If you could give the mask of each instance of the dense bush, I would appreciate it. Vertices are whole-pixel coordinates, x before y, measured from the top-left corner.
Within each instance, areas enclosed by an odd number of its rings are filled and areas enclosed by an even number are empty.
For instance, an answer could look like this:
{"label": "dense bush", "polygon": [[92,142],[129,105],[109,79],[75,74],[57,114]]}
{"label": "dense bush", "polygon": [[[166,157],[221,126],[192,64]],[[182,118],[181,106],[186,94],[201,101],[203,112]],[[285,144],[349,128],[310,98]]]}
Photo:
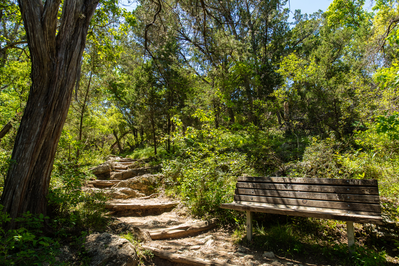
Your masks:
{"label": "dense bush", "polygon": [[[198,113],[197,115],[205,124],[199,129],[191,128],[187,128],[184,133],[182,129],[175,134],[174,139],[178,156],[163,161],[163,171],[170,188],[187,204],[193,214],[197,216],[218,216],[224,219],[232,213],[229,211],[224,211],[219,208],[220,203],[231,202],[233,198],[235,185],[238,176],[245,174],[253,175],[255,173],[249,165],[246,153],[239,152],[246,143],[247,138],[239,133],[234,134],[224,129],[215,129],[210,127],[206,122],[212,121],[205,113]],[[179,126],[179,120],[176,121]]]}
{"label": "dense bush", "polygon": [[29,213],[25,213],[23,217],[16,219],[19,225],[18,229],[8,230],[3,229],[4,225],[11,220],[8,214],[2,211],[3,207],[4,206],[0,205],[0,265],[42,265],[46,262],[57,266],[55,259],[60,246],[58,241],[52,238],[48,237],[43,234],[44,220],[49,218],[42,215],[35,216]]}
{"label": "dense bush", "polygon": [[0,149],[0,197],[2,193],[7,172],[10,161],[10,153]]}
{"label": "dense bush", "polygon": [[80,230],[92,230],[104,228],[107,222],[107,220],[104,215],[105,211],[105,203],[106,197],[100,192],[97,193],[83,190],[83,186],[86,181],[87,176],[81,169],[70,163],[60,162],[56,162],[52,175],[50,191],[48,196],[50,208],[52,214],[54,226],[62,228],[62,231],[69,230],[77,231]]}

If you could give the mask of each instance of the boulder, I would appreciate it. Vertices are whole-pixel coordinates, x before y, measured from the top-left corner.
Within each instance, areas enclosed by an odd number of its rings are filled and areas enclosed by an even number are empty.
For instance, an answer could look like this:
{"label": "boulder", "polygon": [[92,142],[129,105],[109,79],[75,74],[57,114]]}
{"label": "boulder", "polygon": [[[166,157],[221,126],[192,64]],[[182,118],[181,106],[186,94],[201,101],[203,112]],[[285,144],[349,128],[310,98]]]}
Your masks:
{"label": "boulder", "polygon": [[100,180],[105,180],[110,178],[110,172],[112,171],[112,167],[110,163],[107,162],[91,169],[91,172]]}
{"label": "boulder", "polygon": [[149,195],[155,192],[156,192],[156,187],[158,187],[164,175],[160,174],[156,174],[154,175],[150,174],[146,174],[144,175],[138,176],[124,180],[115,185],[113,188],[121,188],[123,187],[133,189],[145,194],[145,195]]}
{"label": "boulder", "polygon": [[111,234],[107,233],[96,233],[90,235],[86,237],[86,242],[85,247],[92,259],[89,265],[92,266],[98,266],[102,265],[113,266],[134,266],[138,265],[138,257],[134,247],[129,241],[116,235]]}
{"label": "boulder", "polygon": [[120,173],[122,173],[122,175],[118,175],[116,173],[112,179],[119,180],[124,180],[130,178],[147,174],[152,174],[160,171],[160,166],[155,166],[157,167],[139,168],[131,169],[119,172]]}

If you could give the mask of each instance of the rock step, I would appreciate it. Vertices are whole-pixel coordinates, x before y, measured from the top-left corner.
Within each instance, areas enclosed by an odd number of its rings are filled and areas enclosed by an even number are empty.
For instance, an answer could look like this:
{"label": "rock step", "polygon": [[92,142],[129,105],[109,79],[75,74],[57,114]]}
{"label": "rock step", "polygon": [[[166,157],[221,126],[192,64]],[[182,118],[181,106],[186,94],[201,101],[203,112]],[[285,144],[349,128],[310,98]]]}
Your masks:
{"label": "rock step", "polygon": [[144,216],[156,214],[160,214],[171,210],[180,203],[176,202],[160,202],[159,200],[149,199],[144,200],[135,200],[115,201],[107,202],[105,206],[106,209],[110,210],[110,215],[122,217],[125,216]]}
{"label": "rock step", "polygon": [[125,161],[119,161],[116,163],[123,165],[130,165],[138,161],[136,160],[129,160]]}
{"label": "rock step", "polygon": [[207,231],[216,227],[217,225],[216,221],[218,220],[214,219],[211,221],[202,221],[192,224],[184,224],[168,228],[162,229],[152,230],[148,231],[149,234],[152,240],[156,240],[176,238],[183,238],[195,235]]}
{"label": "rock step", "polygon": [[174,263],[178,263],[188,265],[200,266],[209,265],[221,266],[234,265],[234,264],[229,263],[225,263],[219,260],[220,259],[211,260],[205,259],[201,259],[180,254],[177,254],[173,252],[166,251],[150,246],[146,245],[142,245],[143,248],[152,251],[153,254],[158,257],[162,259],[165,259]]}
{"label": "rock step", "polygon": [[122,217],[118,217],[118,221],[122,222],[141,229],[146,231],[158,229],[165,229],[170,227],[188,223],[184,217],[180,217],[173,211],[170,212],[165,212],[161,214],[157,215],[138,216]]}
{"label": "rock step", "polygon": [[[275,266],[294,265],[291,261],[284,258],[275,256],[272,252],[264,252],[254,251],[249,248],[234,244],[229,232],[221,230],[213,231],[193,237],[179,239],[148,241],[142,247],[153,252],[156,257],[162,259],[171,261],[173,263],[182,263],[178,265],[217,265],[268,266]],[[173,254],[178,256],[177,259],[182,259],[181,261],[175,260],[177,258]],[[295,262],[295,264],[300,264],[300,262]],[[270,257],[269,253],[273,254]]]}
{"label": "rock step", "polygon": [[146,196],[146,194],[139,192],[141,191],[136,190],[126,187],[119,187],[115,188],[111,187],[103,188],[97,188],[87,187],[83,189],[86,191],[96,192],[95,193],[101,192],[106,196],[113,199],[134,199],[132,198],[140,199],[144,199],[153,197],[152,195],[148,196]]}
{"label": "rock step", "polygon": [[148,204],[142,203],[144,204],[130,203],[114,203],[110,202],[112,203],[106,203],[105,208],[106,208],[113,211],[128,210],[138,210],[149,209],[168,208],[172,208],[178,205],[178,202],[158,203],[152,203]]}
{"label": "rock step", "polygon": [[110,179],[113,180],[123,180],[147,174],[153,174],[160,171],[161,169],[160,165],[155,167],[151,167],[137,168],[125,170],[121,170],[110,172]]}
{"label": "rock step", "polygon": [[127,168],[129,167],[114,167],[114,170],[112,171],[117,172],[122,172],[129,169]]}
{"label": "rock step", "polygon": [[89,185],[93,185],[96,188],[106,188],[111,187],[120,182],[122,181],[118,180],[93,180],[88,182]]}

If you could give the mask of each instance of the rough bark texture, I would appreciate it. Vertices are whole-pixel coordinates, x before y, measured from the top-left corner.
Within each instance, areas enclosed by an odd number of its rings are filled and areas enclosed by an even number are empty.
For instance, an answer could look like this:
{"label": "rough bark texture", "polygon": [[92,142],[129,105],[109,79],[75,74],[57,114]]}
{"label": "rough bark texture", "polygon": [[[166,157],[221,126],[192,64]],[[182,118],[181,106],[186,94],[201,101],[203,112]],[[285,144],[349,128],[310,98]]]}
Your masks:
{"label": "rough bark texture", "polygon": [[[61,0],[47,0],[43,6],[42,0],[18,0],[21,11],[28,40],[32,63],[31,77],[32,81],[29,97],[16,139],[12,157],[17,162],[10,167],[6,180],[1,202],[4,206],[4,210],[14,218],[28,211],[32,213],[46,213],[47,202],[46,197],[48,193],[49,181],[56,149],[67,114],[71,99],[73,89],[79,70],[79,66],[85,44],[88,27],[99,0],[64,0],[61,21],[57,22],[57,15]],[[15,227],[14,223],[10,223],[9,227]]]}

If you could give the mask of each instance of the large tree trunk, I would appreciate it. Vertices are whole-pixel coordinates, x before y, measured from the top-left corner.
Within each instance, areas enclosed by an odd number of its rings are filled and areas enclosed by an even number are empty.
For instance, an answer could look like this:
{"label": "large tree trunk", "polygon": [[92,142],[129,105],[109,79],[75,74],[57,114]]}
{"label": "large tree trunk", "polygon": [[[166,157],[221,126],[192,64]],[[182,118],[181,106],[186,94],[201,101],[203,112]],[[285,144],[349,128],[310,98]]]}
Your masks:
{"label": "large tree trunk", "polygon": [[[27,34],[32,63],[32,83],[28,100],[16,138],[12,155],[12,159],[16,161],[16,164],[12,164],[7,175],[1,202],[4,206],[4,210],[10,214],[11,218],[15,218],[28,211],[35,214],[40,213],[46,214],[47,204],[46,196],[48,192],[50,177],[57,146],[70,104],[73,89],[78,73],[90,21],[97,5],[99,0],[65,0],[63,4],[61,21],[56,20],[61,0],[47,0],[43,7],[42,0],[18,0]],[[7,227],[11,228],[16,225],[13,220]]]}

